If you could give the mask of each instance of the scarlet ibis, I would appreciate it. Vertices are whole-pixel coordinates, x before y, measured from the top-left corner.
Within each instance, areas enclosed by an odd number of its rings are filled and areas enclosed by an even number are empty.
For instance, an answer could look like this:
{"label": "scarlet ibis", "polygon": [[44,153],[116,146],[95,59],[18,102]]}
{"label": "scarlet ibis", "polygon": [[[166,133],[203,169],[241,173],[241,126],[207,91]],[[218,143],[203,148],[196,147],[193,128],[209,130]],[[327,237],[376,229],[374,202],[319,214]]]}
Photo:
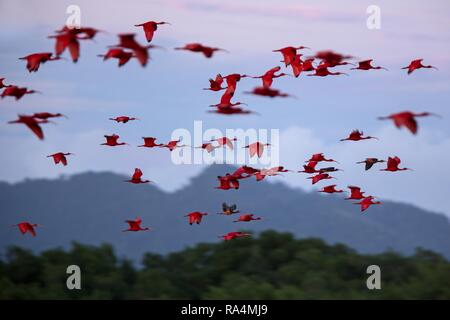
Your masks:
{"label": "scarlet ibis", "polygon": [[230,96],[230,99],[232,97],[236,89],[237,83],[238,82],[243,78],[251,77],[251,76],[244,74],[233,73],[223,77],[226,80],[227,86],[226,92],[223,94]]}
{"label": "scarlet ibis", "polygon": [[192,225],[193,223],[200,224],[202,220],[203,216],[209,215],[207,214],[209,213],[204,213],[196,211],[197,212],[192,212],[184,216],[187,217],[188,217],[189,224]]}
{"label": "scarlet ibis", "polygon": [[262,169],[255,173],[256,180],[259,181],[263,180],[266,176],[274,176],[281,175],[278,173],[283,172],[289,172],[291,171],[283,168],[285,167],[281,166],[276,166],[278,167],[275,167],[267,169]]}
{"label": "scarlet ibis", "polygon": [[183,47],[178,47],[174,49],[177,50],[184,50],[194,52],[199,52],[203,54],[206,58],[211,58],[215,52],[219,51],[228,52],[227,50],[219,48],[206,46],[199,43],[190,43],[188,44],[187,44]]}
{"label": "scarlet ibis", "polygon": [[286,67],[290,65],[294,60],[297,53],[297,50],[308,49],[310,48],[303,46],[294,47],[292,46],[287,46],[289,47],[280,48],[282,49],[273,50],[273,52],[279,52],[282,54],[283,58],[283,62],[284,62]]}
{"label": "scarlet ibis", "polygon": [[334,187],[336,187],[336,185],[329,185],[324,187],[323,188],[323,189],[318,191],[318,192],[329,193],[329,194],[336,193],[341,193],[344,191],[342,190],[338,190]]}
{"label": "scarlet ibis", "polygon": [[229,241],[234,239],[243,237],[247,237],[251,236],[251,234],[242,232],[230,232],[225,235],[224,235],[218,237],[221,238],[225,241]]}
{"label": "scarlet ibis", "polygon": [[219,91],[222,90],[227,89],[221,86],[224,80],[221,74],[217,74],[215,79],[209,79],[210,85],[210,87],[208,88],[203,88],[203,90]]}
{"label": "scarlet ibis", "polygon": [[258,169],[253,168],[245,165],[240,167],[233,172],[232,177],[236,178],[237,179],[243,179],[248,178],[257,173],[261,171]]}
{"label": "scarlet ibis", "polygon": [[171,152],[177,148],[188,147],[188,145],[178,145],[178,143],[182,140],[172,140],[167,143],[168,144],[163,144],[159,147],[164,147],[169,149]]}
{"label": "scarlet ibis", "polygon": [[365,169],[366,171],[372,168],[373,165],[377,163],[382,163],[386,162],[385,160],[381,160],[377,158],[367,158],[363,161],[357,162],[357,164],[361,164],[364,163],[365,165]]}
{"label": "scarlet ibis", "polygon": [[388,157],[387,163],[387,167],[384,169],[380,169],[380,171],[388,171],[393,172],[400,171],[411,170],[413,169],[407,168],[399,168],[398,166],[400,165],[401,161],[402,160],[398,157],[396,156],[394,157]]}
{"label": "scarlet ibis", "polygon": [[66,118],[68,117],[60,113],[56,113],[42,112],[38,112],[40,113],[35,113],[31,116],[37,119],[47,120],[47,119],[51,118],[55,118],[62,117]]}
{"label": "scarlet ibis", "polygon": [[422,63],[423,59],[418,59],[411,61],[409,65],[401,69],[408,69],[408,75],[412,73],[414,71],[421,68],[432,68],[438,70],[437,68],[431,65],[423,65]]}
{"label": "scarlet ibis", "polygon": [[116,121],[118,123],[126,123],[130,121],[139,120],[138,118],[126,116],[119,116],[115,118],[109,118],[109,120]]}
{"label": "scarlet ibis", "polygon": [[259,158],[261,157],[264,151],[265,146],[272,146],[270,145],[272,144],[266,143],[255,142],[251,144],[244,147],[242,148],[246,148],[250,150],[249,151],[250,157],[254,157],[255,155]]}
{"label": "scarlet ibis", "polygon": [[76,34],[72,32],[67,32],[54,35],[47,37],[55,39],[55,54],[59,57],[67,48],[71,56],[73,62],[75,63],[78,61],[80,54],[80,44],[78,38]]}
{"label": "scarlet ibis", "polygon": [[279,90],[266,87],[257,87],[252,90],[253,91],[248,91],[244,93],[250,94],[268,97],[272,98],[277,97],[291,97],[291,95],[284,93],[283,93]]}
{"label": "scarlet ibis", "polygon": [[130,49],[133,51],[134,55],[143,67],[147,65],[149,58],[149,56],[148,49],[155,48],[153,45],[143,46],[137,42],[134,38],[135,38],[135,34],[133,33],[128,33],[126,34],[119,34],[119,44],[111,46],[112,48],[117,47],[128,49]]}
{"label": "scarlet ibis", "polygon": [[302,54],[297,54],[294,59],[291,63],[291,68],[292,66],[293,73],[296,78],[300,75],[303,70],[303,62],[301,59]]}
{"label": "scarlet ibis", "polygon": [[373,201],[374,197],[372,196],[367,196],[359,202],[353,204],[355,204],[360,205],[361,209],[361,213],[362,212],[366,210],[372,205],[377,205],[382,203],[379,201]]}
{"label": "scarlet ibis", "polygon": [[154,142],[158,139],[154,137],[142,137],[143,141],[144,139],[144,144],[142,145],[137,146],[140,147],[148,147],[146,148],[160,147],[164,145],[162,144],[158,144]]}
{"label": "scarlet ibis", "polygon": [[313,185],[322,180],[335,179],[335,178],[330,176],[329,174],[325,173],[320,173],[311,177],[306,178],[309,179],[311,179]]}
{"label": "scarlet ibis", "polygon": [[227,205],[224,201],[224,203],[222,203],[222,212],[217,214],[230,215],[235,214],[240,212],[237,208],[236,204],[231,205]]}
{"label": "scarlet ibis", "polygon": [[332,172],[343,171],[342,169],[339,169],[335,167],[327,167],[323,168],[319,168],[317,171],[317,172],[322,173]]}
{"label": "scarlet ibis", "polygon": [[[59,30],[56,31],[56,33],[70,33],[77,36],[78,39],[85,40],[90,40],[94,38],[97,34],[97,33],[104,32],[104,31],[95,28],[89,27],[74,28],[70,28],[66,26],[65,26]],[[83,34],[85,35],[80,35]]]}
{"label": "scarlet ibis", "polygon": [[4,82],[5,78],[0,78],[0,89],[8,87],[12,86],[10,85],[8,85],[4,84]]}
{"label": "scarlet ibis", "polygon": [[27,64],[26,66],[29,72],[34,72],[38,71],[39,68],[41,63],[44,63],[48,61],[53,61],[58,60],[61,58],[59,57],[52,57],[53,53],[49,52],[44,52],[42,53],[36,53],[28,55],[24,57],[18,58],[21,60],[27,60]]}
{"label": "scarlet ibis", "polygon": [[351,63],[346,62],[343,60],[348,59],[353,57],[349,55],[345,55],[329,50],[323,50],[325,51],[320,51],[316,53],[315,58],[316,58],[323,61],[324,62],[329,66],[327,67],[335,67],[335,66],[351,64]]}
{"label": "scarlet ibis", "polygon": [[39,139],[43,140],[44,136],[43,131],[40,125],[40,124],[49,123],[49,121],[47,120],[37,119],[33,116],[25,115],[19,115],[17,120],[7,122],[10,124],[17,124],[17,123],[26,125]]}
{"label": "scarlet ibis", "polygon": [[142,220],[140,217],[138,217],[134,219],[136,220],[126,220],[125,222],[129,225],[128,229],[123,230],[123,232],[131,231],[135,232],[140,231],[146,231],[151,230],[150,228],[146,227],[142,228],[141,226]]}
{"label": "scarlet ibis", "polygon": [[329,67],[331,66],[327,63],[322,63],[315,68],[315,73],[311,74],[308,74],[308,76],[316,76],[323,77],[331,75],[348,75],[348,74],[340,72],[332,72],[328,70],[328,66]]}
{"label": "scarlet ibis", "polygon": [[370,60],[366,60],[358,62],[358,67],[352,68],[349,70],[364,70],[364,71],[373,69],[377,70],[382,69],[387,71],[388,69],[385,68],[380,66],[372,66],[371,62],[372,64],[373,59],[368,59]]}
{"label": "scarlet ibis", "polygon": [[363,194],[366,192],[361,192],[361,188],[356,186],[348,186],[349,190],[350,188],[350,193],[351,193],[349,197],[344,199],[347,200],[357,200],[364,199],[365,197]]}
{"label": "scarlet ibis", "polygon": [[235,93],[229,93],[228,90],[222,95],[220,102],[220,103],[214,105],[210,105],[210,107],[224,108],[235,107],[233,106],[243,105],[247,105],[244,103],[240,102],[232,103],[231,100],[234,94]]}
{"label": "scarlet ibis", "polygon": [[149,180],[143,180],[142,177],[143,173],[140,168],[135,168],[135,170],[130,180],[125,180],[125,182],[133,183],[134,184],[143,184],[153,182]]}
{"label": "scarlet ibis", "polygon": [[238,180],[239,179],[228,173],[224,176],[218,176],[217,178],[219,181],[220,185],[217,187],[214,188],[224,190],[235,189],[239,189],[239,185],[240,185]]}
{"label": "scarlet ibis", "polygon": [[120,67],[124,65],[133,57],[134,57],[134,53],[129,51],[126,51],[121,48],[111,48],[104,54],[100,54],[97,56],[102,57],[103,57],[104,62],[105,61],[112,58],[117,59],[118,59],[118,66]]}
{"label": "scarlet ibis", "polygon": [[209,153],[213,152],[216,148],[219,148],[219,146],[215,146],[211,143],[204,143],[200,146],[195,148],[200,148],[205,150]]}
{"label": "scarlet ibis", "polygon": [[411,133],[416,134],[418,130],[418,124],[415,118],[418,117],[433,116],[440,117],[440,116],[429,112],[415,113],[408,111],[405,111],[397,113],[384,117],[380,117],[377,119],[383,120],[388,119],[393,120],[394,123],[397,128],[405,127],[410,130]]}
{"label": "scarlet ibis", "polygon": [[36,233],[35,228],[39,226],[38,224],[33,224],[29,222],[22,222],[16,225],[13,225],[13,227],[18,227],[21,234],[26,234],[27,232],[31,234],[34,238],[36,235]]}
{"label": "scarlet ibis", "polygon": [[303,61],[301,65],[302,69],[302,71],[314,71],[315,69],[314,65],[313,67],[313,63],[315,59],[316,58],[308,58]]}
{"label": "scarlet ibis", "polygon": [[349,135],[348,137],[340,140],[341,141],[358,141],[363,140],[374,139],[378,140],[378,138],[370,136],[365,136],[367,137],[362,136],[365,134],[361,131],[357,130],[353,130]]}
{"label": "scarlet ibis", "polygon": [[137,27],[142,27],[145,33],[145,34],[147,41],[147,42],[151,42],[153,38],[154,34],[158,27],[158,25],[171,24],[168,22],[164,22],[147,21],[147,22],[134,25]]}
{"label": "scarlet ibis", "polygon": [[120,139],[119,135],[114,134],[112,135],[104,135],[105,139],[106,137],[106,142],[101,144],[102,145],[111,146],[111,147],[123,145],[129,145],[126,143],[122,142],[118,142],[119,137]]}
{"label": "scarlet ibis", "polygon": [[[248,110],[238,107],[218,107],[216,110],[212,111],[207,111],[210,113],[215,113],[225,115],[231,115],[240,114],[244,115],[253,114],[259,114],[253,111],[249,110]],[[239,102],[233,105],[238,105],[243,104]]]}
{"label": "scarlet ibis", "polygon": [[297,172],[301,173],[305,173],[310,174],[319,172],[315,168],[318,162],[316,161],[309,161],[308,164],[304,165],[303,166],[304,170],[300,171]]}
{"label": "scarlet ibis", "polygon": [[5,87],[1,95],[1,98],[8,96],[14,97],[16,101],[22,98],[24,95],[29,94],[40,93],[39,91],[33,90],[29,90],[28,88],[24,87],[20,87],[12,85],[12,86]]}
{"label": "scarlet ibis", "polygon": [[242,214],[244,215],[240,215],[238,219],[232,222],[248,222],[257,220],[261,220],[263,218],[259,217],[254,217],[254,214]]}
{"label": "scarlet ibis", "polygon": [[71,155],[73,155],[73,153],[67,153],[60,152],[50,155],[46,156],[48,157],[52,157],[54,161],[55,165],[56,164],[62,163],[65,166],[67,166],[67,160],[66,156]]}
{"label": "scarlet ibis", "polygon": [[251,77],[257,79],[262,79],[262,87],[267,89],[271,87],[274,78],[280,78],[278,77],[288,76],[288,74],[284,73],[275,74],[279,71],[280,71],[281,67],[277,66],[267,71],[262,75],[261,76],[257,76]]}
{"label": "scarlet ibis", "polygon": [[227,137],[223,137],[215,139],[209,141],[212,142],[217,142],[219,146],[219,147],[224,146],[226,145],[229,149],[233,150],[233,142],[237,141],[237,138],[233,138],[231,139]]}
{"label": "scarlet ibis", "polygon": [[332,159],[326,159],[323,153],[316,153],[318,154],[313,154],[309,160],[305,162],[308,162],[312,161],[319,162],[324,161],[327,162],[334,162],[338,163],[338,162]]}

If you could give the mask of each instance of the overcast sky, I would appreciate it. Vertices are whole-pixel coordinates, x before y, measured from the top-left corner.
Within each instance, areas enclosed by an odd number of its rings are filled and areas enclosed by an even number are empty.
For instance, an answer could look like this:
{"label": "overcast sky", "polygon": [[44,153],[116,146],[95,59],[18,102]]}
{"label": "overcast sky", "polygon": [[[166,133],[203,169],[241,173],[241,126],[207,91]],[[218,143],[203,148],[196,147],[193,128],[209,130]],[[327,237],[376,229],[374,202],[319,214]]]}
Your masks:
{"label": "overcast sky", "polygon": [[[280,164],[295,170],[314,152],[324,152],[338,160],[345,172],[336,174],[338,185],[357,184],[378,197],[411,203],[450,215],[445,199],[450,190],[450,108],[450,22],[448,18],[450,2],[446,1],[341,1],[182,0],[140,1],[0,1],[0,77],[7,77],[6,82],[30,87],[44,93],[26,96],[18,102],[8,99],[0,100],[0,180],[16,182],[25,178],[50,177],[87,171],[111,171],[129,174],[138,166],[164,190],[174,190],[184,185],[205,167],[201,165],[173,165],[167,150],[143,150],[135,147],[143,136],[155,136],[162,142],[169,140],[172,132],[180,127],[193,131],[194,121],[203,120],[203,129],[251,128],[280,129]],[[248,103],[248,107],[262,115],[226,117],[206,113],[208,106],[219,102],[220,94],[201,90],[215,74],[242,73],[257,75],[279,64],[280,56],[271,50],[288,45],[306,45],[315,51],[330,49],[364,59],[373,58],[375,65],[385,66],[389,71],[350,72],[350,76],[319,78],[301,76],[297,79],[286,77],[275,80],[274,87],[298,97],[272,100],[243,94],[260,83],[250,78],[239,82],[236,100]],[[69,4],[80,5],[82,25],[106,30],[93,41],[81,42],[81,58],[77,64],[62,60],[45,64],[37,73],[29,74],[19,57],[32,53],[53,50],[54,42],[46,37],[64,24],[67,18],[66,9]],[[134,61],[119,69],[114,61],[104,62],[95,55],[106,52],[106,46],[117,43],[116,33],[137,32],[139,41],[144,42],[142,31],[132,25],[149,20],[168,21],[173,25],[159,27],[153,42],[167,49],[152,51],[152,61],[143,69]],[[5,124],[19,113],[32,113],[40,111],[62,112],[70,118],[58,120],[58,125],[45,125],[46,141],[40,142],[22,126]],[[421,118],[419,132],[416,137],[404,130],[398,130],[389,122],[380,122],[376,117],[404,110],[436,112],[444,118]],[[415,170],[391,174],[376,170],[365,172],[354,163],[368,156],[384,158],[394,155],[402,157],[402,164]],[[171,50],[188,42],[198,42],[227,49],[231,53],[219,53],[209,60],[197,54]],[[381,8],[381,30],[370,30],[366,27],[367,7],[373,3]],[[346,136],[353,129],[359,129],[381,140],[342,144],[339,139]],[[102,147],[103,134],[120,133],[122,140],[134,145],[120,149]],[[437,66],[439,70],[421,69],[409,76],[401,68],[415,58],[425,58],[424,62]],[[59,151],[75,152],[68,167],[56,166],[44,156]],[[309,182],[302,175],[288,174],[272,179],[310,190]],[[142,120],[124,125],[115,124],[107,118],[119,115],[137,116]],[[339,71],[348,71],[348,67],[339,67]]]}

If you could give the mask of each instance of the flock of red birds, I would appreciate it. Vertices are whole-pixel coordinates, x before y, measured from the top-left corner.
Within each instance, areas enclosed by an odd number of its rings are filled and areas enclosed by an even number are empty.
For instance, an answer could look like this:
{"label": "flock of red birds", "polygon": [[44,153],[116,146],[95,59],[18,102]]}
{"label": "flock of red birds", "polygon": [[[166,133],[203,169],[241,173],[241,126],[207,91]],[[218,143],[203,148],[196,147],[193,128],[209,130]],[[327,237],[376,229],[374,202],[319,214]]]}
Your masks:
{"label": "flock of red birds", "polygon": [[[386,68],[372,65],[373,59],[361,61],[356,64],[346,61],[354,58],[331,51],[321,51],[311,56],[305,57],[299,50],[310,49],[304,46],[290,46],[272,51],[281,54],[283,64],[287,71],[290,67],[293,73],[280,72],[282,67],[277,66],[257,76],[235,73],[224,76],[219,74],[213,79],[209,79],[209,87],[203,89],[217,92],[224,91],[218,104],[209,106],[214,108],[211,112],[224,115],[247,114],[256,113],[241,107],[242,102],[232,102],[238,83],[243,78],[261,79],[263,84],[246,93],[271,98],[292,96],[272,87],[274,79],[286,76],[298,78],[302,73],[312,76],[321,77],[343,75],[349,74],[330,69],[341,66],[354,65],[350,70],[387,70]],[[41,64],[62,59],[62,55],[67,49],[73,62],[77,62],[80,55],[80,41],[91,40],[101,31],[94,28],[70,28],[66,26],[48,37],[55,40],[54,53],[50,52],[35,53],[19,58],[26,61],[26,67],[29,72],[37,72]],[[135,58],[144,68],[150,59],[149,50],[160,47],[153,45],[142,45],[135,38],[136,34],[118,34],[119,39],[118,44],[109,46],[106,53],[99,55],[104,60],[117,59],[119,68]],[[247,166],[242,166],[233,172],[217,177],[219,184],[216,188],[222,190],[239,189],[241,180],[255,177],[256,181],[260,181],[269,176],[276,176],[286,172],[293,172],[281,166],[264,169],[258,169]],[[305,163],[299,173],[307,173],[313,185],[324,180],[335,179],[329,174],[342,170],[335,167],[317,167],[319,163],[338,162],[328,158],[321,152],[313,155]],[[52,123],[51,119],[65,117],[62,113],[41,112],[28,115],[19,114],[18,119],[8,122],[12,124],[23,124],[40,139],[44,139],[42,124]],[[381,120],[392,120],[397,128],[406,127],[411,133],[416,134],[418,130],[417,117],[436,115],[428,112],[417,113],[404,111],[379,118]],[[394,155],[386,160],[370,157],[356,163],[365,165],[365,170],[370,170],[376,163],[386,163],[386,167],[380,171],[394,172],[408,170],[408,168],[400,168],[401,159]],[[18,100],[28,94],[38,93],[38,91],[16,85],[4,83],[5,78],[0,78],[1,98],[12,97]],[[366,210],[372,205],[382,204],[371,195],[367,195],[357,186],[348,186],[351,194],[344,200],[356,200],[362,211]],[[198,147],[210,153],[219,148],[226,147],[232,150],[237,138],[222,137],[204,143]],[[180,145],[179,139],[165,143],[156,143],[157,137],[143,137],[143,144],[137,147],[154,148],[166,148],[171,151],[183,147],[191,147],[186,145]],[[226,50],[197,43],[190,43],[174,49],[201,53],[207,58],[212,58],[215,52]],[[151,42],[159,26],[171,23],[149,21],[134,25],[143,29],[146,42]],[[251,157],[261,157],[269,144],[257,141],[246,146]],[[340,140],[354,142],[378,138],[364,135],[363,131],[355,130]],[[151,228],[141,226],[142,219],[138,217],[134,220],[126,220],[128,227],[125,231],[147,231]],[[404,68],[409,75],[416,70],[424,68],[437,68],[422,63],[423,59],[416,59]],[[119,134],[104,135],[106,141],[101,145],[113,147],[129,144],[125,142],[119,142]],[[16,225],[22,234],[29,232],[32,236],[36,235],[35,228],[39,225],[25,221]],[[58,152],[47,156],[52,158],[55,164],[68,165],[67,159],[72,153]],[[137,167],[128,182],[134,184],[144,184],[153,182],[147,179],[142,179],[143,172]],[[208,213],[195,211],[186,215],[190,225],[199,224]],[[240,213],[235,204],[231,205],[223,203],[221,215],[231,215]],[[232,222],[249,222],[262,219],[253,214],[245,213]],[[251,235],[243,232],[230,232],[219,237],[225,240],[230,240]],[[323,186],[319,192],[331,194],[345,192],[334,185]],[[108,119],[123,124],[140,119],[128,116],[119,116]]]}

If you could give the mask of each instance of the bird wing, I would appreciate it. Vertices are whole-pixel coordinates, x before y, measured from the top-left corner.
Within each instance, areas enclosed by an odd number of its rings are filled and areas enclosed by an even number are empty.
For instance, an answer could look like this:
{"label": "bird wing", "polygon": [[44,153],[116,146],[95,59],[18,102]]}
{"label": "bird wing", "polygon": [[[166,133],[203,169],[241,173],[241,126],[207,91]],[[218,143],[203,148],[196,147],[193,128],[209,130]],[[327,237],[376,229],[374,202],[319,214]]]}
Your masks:
{"label": "bird wing", "polygon": [[78,60],[80,51],[80,45],[78,40],[76,39],[72,39],[69,43],[68,48],[73,61],[75,62]]}
{"label": "bird wing", "polygon": [[132,180],[140,180],[140,178],[141,178],[143,174],[141,170],[138,168],[136,168],[134,173],[132,177]]}
{"label": "bird wing", "polygon": [[37,122],[28,122],[24,124],[40,139],[43,140],[44,138],[43,130]]}
{"label": "bird wing", "polygon": [[153,38],[155,30],[156,30],[154,25],[148,24],[144,24],[143,28],[145,33],[146,38],[148,42],[151,42]]}

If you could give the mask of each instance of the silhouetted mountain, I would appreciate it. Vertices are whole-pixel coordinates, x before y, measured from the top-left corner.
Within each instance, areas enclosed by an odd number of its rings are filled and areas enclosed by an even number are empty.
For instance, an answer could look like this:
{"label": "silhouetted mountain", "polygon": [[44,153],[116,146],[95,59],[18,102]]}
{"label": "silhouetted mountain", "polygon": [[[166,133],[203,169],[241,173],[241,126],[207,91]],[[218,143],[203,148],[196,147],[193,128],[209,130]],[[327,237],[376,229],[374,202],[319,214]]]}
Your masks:
{"label": "silhouetted mountain", "polygon": [[[272,229],[291,232],[300,238],[309,237],[319,237],[330,243],[342,242],[361,252],[375,253],[390,249],[410,255],[416,247],[431,249],[450,258],[450,224],[447,217],[405,204],[383,201],[383,205],[371,207],[366,213],[361,214],[358,207],[335,196],[304,192],[279,183],[255,182],[253,178],[244,180],[239,190],[222,191],[213,188],[217,185],[216,176],[231,172],[235,168],[225,165],[213,165],[192,180],[188,186],[174,193],[166,193],[151,185],[134,185],[123,182],[124,177],[111,173],[85,173],[53,180],[28,180],[16,184],[0,183],[0,196],[1,206],[0,223],[2,230],[0,237],[1,250],[12,244],[39,250],[61,246],[66,247],[74,240],[88,244],[99,244],[105,242],[113,244],[119,254],[132,258],[140,257],[144,252],[163,253],[180,249],[201,242],[221,241],[217,237],[228,232],[243,229],[257,231]],[[217,215],[224,201],[237,204],[241,212],[262,216],[264,220],[248,223],[232,223],[236,216]],[[41,224],[36,238],[20,235],[19,231],[9,226],[24,220]],[[150,226],[153,230],[149,232],[120,232],[128,226],[123,221],[138,216],[143,217],[143,226]],[[189,225],[184,215],[195,210],[209,212],[200,225]]]}

